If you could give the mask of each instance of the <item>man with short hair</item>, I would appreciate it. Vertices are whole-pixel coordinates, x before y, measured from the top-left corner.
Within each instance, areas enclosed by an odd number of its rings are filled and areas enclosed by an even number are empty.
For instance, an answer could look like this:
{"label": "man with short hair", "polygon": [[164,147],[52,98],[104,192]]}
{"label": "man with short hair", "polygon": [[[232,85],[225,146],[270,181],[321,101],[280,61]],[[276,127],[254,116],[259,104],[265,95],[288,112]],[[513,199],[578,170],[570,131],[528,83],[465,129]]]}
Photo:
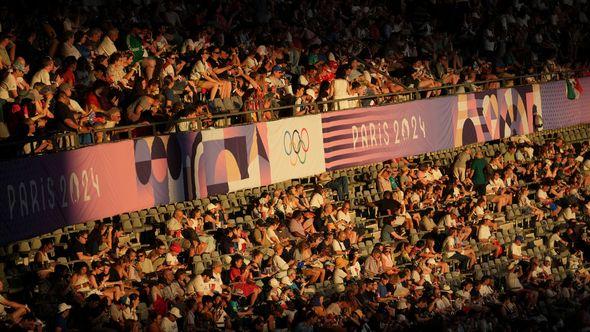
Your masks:
{"label": "man with short hair", "polygon": [[511,144],[508,148],[508,150],[504,153],[503,158],[504,162],[508,163],[512,163],[516,162],[516,146],[512,145]]}
{"label": "man with short hair", "polygon": [[[308,234],[312,234],[316,232],[316,231],[313,225],[313,217],[304,215],[301,211],[295,211],[289,223],[289,230],[293,236],[302,238],[306,238]],[[309,219],[305,220],[306,216]]]}
{"label": "man with short hair", "polygon": [[112,28],[107,31],[107,33],[98,47],[97,52],[100,55],[104,55],[109,56],[118,51],[114,43],[118,40],[119,36],[119,32],[117,28]]}
{"label": "man with short hair", "polygon": [[33,86],[37,83],[42,83],[46,85],[51,85],[52,83],[50,77],[50,73],[55,70],[55,65],[53,59],[50,57],[45,57],[42,61],[42,68],[35,73],[31,81],[31,86]]}
{"label": "man with short hair", "polygon": [[87,247],[88,233],[87,231],[83,231],[77,234],[76,239],[74,243],[70,248],[71,254],[71,258],[74,260],[92,260],[95,256],[91,255]]}
{"label": "man with short hair", "polygon": [[176,237],[180,237],[180,231],[182,230],[184,222],[185,222],[184,218],[184,214],[182,210],[178,209],[176,209],[173,214],[172,218],[166,222],[167,231],[168,235],[174,236]]}
{"label": "man with short hair", "polygon": [[55,127],[57,131],[62,132],[72,132],[83,131],[86,129],[77,123],[73,112],[70,107],[70,99],[65,91],[59,91],[57,98],[57,102],[55,106],[54,112],[55,118]]}
{"label": "man with short hair", "polygon": [[187,295],[191,295],[195,294],[199,298],[206,295],[210,296],[213,295],[212,288],[210,284],[212,274],[212,270],[206,270],[200,274],[195,276],[187,285]]}

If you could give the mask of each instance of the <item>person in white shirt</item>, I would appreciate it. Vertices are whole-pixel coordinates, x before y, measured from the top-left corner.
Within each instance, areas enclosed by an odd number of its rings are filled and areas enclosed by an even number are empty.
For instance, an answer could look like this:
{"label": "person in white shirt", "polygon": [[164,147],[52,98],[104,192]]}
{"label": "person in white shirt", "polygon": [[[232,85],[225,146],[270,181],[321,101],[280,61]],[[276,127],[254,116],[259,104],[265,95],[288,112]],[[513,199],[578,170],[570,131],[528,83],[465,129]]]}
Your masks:
{"label": "person in white shirt", "polygon": [[225,286],[224,286],[221,275],[222,269],[223,264],[219,261],[217,261],[213,263],[211,274],[211,278],[209,281],[209,285],[212,292],[217,293],[222,293],[223,290]]}
{"label": "person in white shirt", "polygon": [[320,186],[316,186],[314,190],[314,192],[310,201],[310,207],[314,210],[324,206],[325,202],[325,200],[323,194],[323,188]]}
{"label": "person in white shirt", "polygon": [[492,217],[489,215],[485,215],[482,222],[478,229],[478,239],[480,243],[485,244],[488,248],[495,250],[495,256],[498,257],[502,254],[502,246],[493,238],[492,234],[492,230],[496,231],[497,224],[492,221]]}
{"label": "person in white shirt", "polygon": [[487,203],[484,196],[477,201],[476,205],[473,210],[473,217],[475,217],[477,219],[484,217],[486,208],[486,205]]}
{"label": "person in white shirt", "polygon": [[334,283],[336,286],[336,290],[339,292],[343,292],[345,289],[344,285],[345,281],[349,278],[349,274],[347,271],[347,267],[346,269],[348,263],[347,260],[341,257],[338,257],[335,262],[335,268],[333,278]]}
{"label": "person in white shirt", "polygon": [[435,311],[439,313],[440,314],[450,313],[453,307],[452,304],[447,296],[447,295],[441,293],[453,294],[451,293],[453,293],[449,286],[445,285],[442,290],[435,290],[434,294],[435,298],[436,298],[434,302],[435,304]]}
{"label": "person in white shirt", "polygon": [[168,235],[172,235],[174,236],[183,228],[184,214],[182,210],[178,209],[174,212],[172,219],[168,220],[166,224]]}
{"label": "person in white shirt", "polygon": [[504,206],[512,204],[512,194],[506,190],[506,186],[504,182],[500,177],[499,173],[495,171],[493,178],[489,180],[488,186],[487,184],[486,189],[486,194],[492,196],[491,201],[497,204],[496,208],[498,212],[501,212]]}
{"label": "person in white shirt", "polygon": [[31,86],[33,86],[37,83],[42,83],[46,85],[51,85],[52,83],[50,77],[50,72],[52,72],[55,68],[54,61],[49,57],[47,57],[43,59],[42,63],[42,67],[39,71],[35,73],[31,81]]}
{"label": "person in white shirt", "polygon": [[145,274],[149,274],[155,272],[155,269],[153,265],[152,260],[147,258],[146,255],[145,250],[141,249],[138,253],[138,266],[142,273]]}
{"label": "person in white shirt", "polygon": [[177,243],[174,243],[170,245],[170,251],[166,254],[165,259],[166,265],[173,268],[173,270],[175,270],[184,266],[179,263],[178,259],[178,255],[182,250],[181,246]]}
{"label": "person in white shirt", "polygon": [[61,55],[65,58],[71,56],[73,56],[77,61],[81,56],[81,54],[74,44],[75,38],[74,32],[68,31],[64,33],[64,41],[61,48]]}
{"label": "person in white shirt", "polygon": [[211,276],[212,272],[207,270],[201,274],[196,276],[188,283],[187,288],[187,294],[190,295],[196,294],[199,298],[200,297],[207,295],[209,296],[213,294],[211,290],[211,284],[210,286]]}
{"label": "person in white shirt", "polygon": [[290,266],[281,256],[283,252],[284,248],[280,245],[275,246],[275,254],[272,258],[272,265],[274,270],[278,272],[275,277],[278,278],[282,278],[287,275]]}
{"label": "person in white shirt", "polygon": [[568,243],[568,242],[564,240],[560,237],[560,230],[556,228],[551,236],[549,237],[548,242],[548,248],[550,252],[550,254],[554,256],[559,254],[557,250],[556,249],[556,243],[560,243],[567,247]]}
{"label": "person in white shirt", "polygon": [[4,80],[0,82],[0,98],[5,100],[12,101],[18,96],[18,91],[24,88],[29,88],[26,82],[23,86],[19,86],[19,80],[24,82],[23,76],[28,69],[22,57],[18,57],[15,61],[13,65],[13,71],[8,73],[4,79]]}
{"label": "person in white shirt", "polygon": [[443,178],[443,175],[439,167],[439,165],[436,165],[430,169],[431,178],[435,181],[437,181]]}
{"label": "person in white shirt", "polygon": [[508,290],[513,291],[520,291],[524,289],[519,279],[520,275],[522,274],[520,268],[516,262],[512,262],[508,267],[508,271],[506,277],[506,286]]}
{"label": "person in white shirt", "polygon": [[103,39],[96,52],[100,55],[104,55],[109,56],[118,51],[114,43],[115,42],[117,41],[119,36],[119,31],[115,28],[113,28],[108,31],[106,35]]}
{"label": "person in white shirt", "polygon": [[522,187],[518,202],[519,206],[523,209],[525,214],[531,213],[535,216],[537,221],[541,221],[544,217],[544,212],[535,205],[528,197],[529,192],[528,188],[524,187]]}
{"label": "person in white shirt", "polygon": [[522,236],[518,236],[514,239],[516,240],[511,244],[510,248],[510,252],[512,259],[516,260],[520,260],[522,259],[527,260],[528,258],[527,256],[523,255],[522,250],[522,244],[523,240],[524,240]]}
{"label": "person in white shirt", "polygon": [[548,256],[544,259],[542,264],[539,264],[538,260],[535,257],[532,261],[531,275],[530,276],[533,280],[530,281],[535,281],[535,279],[540,279],[547,280],[552,278],[551,273],[552,275],[551,268],[551,258]]}
{"label": "person in white shirt", "polygon": [[342,231],[338,233],[338,237],[333,240],[332,244],[332,248],[335,254],[338,255],[347,255],[348,251],[348,250],[344,242],[347,238],[346,232]]}
{"label": "person in white shirt", "polygon": [[350,204],[349,202],[345,202],[342,207],[338,210],[336,218],[338,221],[342,221],[346,223],[346,224],[350,224],[351,222],[350,208]]}
{"label": "person in white shirt", "polygon": [[576,219],[576,213],[577,207],[573,206],[568,206],[562,210],[560,214],[560,218],[561,217],[567,221],[574,220]]}
{"label": "person in white shirt", "polygon": [[180,311],[177,307],[172,307],[174,308],[171,308],[166,317],[163,318],[160,327],[162,332],[178,332],[177,319],[182,318]]}

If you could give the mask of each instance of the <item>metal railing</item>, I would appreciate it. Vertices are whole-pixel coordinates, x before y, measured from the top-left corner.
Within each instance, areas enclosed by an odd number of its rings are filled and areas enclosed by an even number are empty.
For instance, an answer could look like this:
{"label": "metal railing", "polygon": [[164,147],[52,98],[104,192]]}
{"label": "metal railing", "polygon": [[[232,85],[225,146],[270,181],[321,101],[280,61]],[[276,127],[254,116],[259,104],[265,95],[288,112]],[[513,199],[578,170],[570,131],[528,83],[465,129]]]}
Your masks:
{"label": "metal railing", "polygon": [[[129,125],[110,128],[96,128],[86,133],[69,132],[55,133],[44,136],[36,136],[16,141],[6,141],[0,143],[0,159],[10,159],[27,156],[71,150],[92,145],[148,136],[154,136],[178,132],[198,131],[213,128],[222,128],[237,125],[243,125],[256,122],[253,118],[262,119],[264,114],[270,112],[270,121],[287,118],[292,116],[282,117],[278,114],[287,110],[293,113],[300,108],[310,109],[309,114],[316,114],[341,110],[336,106],[343,102],[356,102],[357,106],[348,108],[366,108],[396,104],[422,99],[425,94],[436,92],[440,92],[440,96],[458,95],[494,89],[498,87],[507,88],[561,80],[574,77],[581,77],[582,70],[546,73],[541,73],[452,85],[445,85],[438,87],[415,89],[400,92],[383,94],[358,96],[347,98],[291,105],[255,110],[249,110],[233,109],[209,116],[200,116],[193,118],[178,119],[146,124]],[[45,150],[40,153],[35,153],[35,149],[41,145],[45,141],[50,141],[53,147],[51,150]]]}

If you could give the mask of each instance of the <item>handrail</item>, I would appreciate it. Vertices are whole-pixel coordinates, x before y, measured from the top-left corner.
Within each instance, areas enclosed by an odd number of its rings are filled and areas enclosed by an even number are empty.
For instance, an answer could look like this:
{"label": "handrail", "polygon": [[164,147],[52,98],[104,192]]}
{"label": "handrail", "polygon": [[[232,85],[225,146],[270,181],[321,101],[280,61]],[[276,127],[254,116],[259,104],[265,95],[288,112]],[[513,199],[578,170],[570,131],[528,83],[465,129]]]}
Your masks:
{"label": "handrail", "polygon": [[[572,70],[547,73],[539,73],[459,84],[428,88],[415,89],[399,92],[374,95],[355,96],[346,98],[283,106],[257,110],[244,110],[236,109],[226,110],[222,113],[213,115],[209,117],[200,116],[193,118],[178,119],[144,124],[127,125],[110,128],[97,128],[87,133],[70,132],[31,137],[17,141],[10,141],[0,142],[0,151],[4,152],[13,150],[17,154],[5,153],[0,153],[0,159],[14,159],[19,157],[35,155],[33,148],[45,140],[51,140],[54,148],[48,152],[60,152],[98,144],[112,142],[111,134],[125,134],[127,135],[114,141],[134,138],[134,130],[141,128],[151,128],[151,136],[176,132],[200,131],[208,128],[203,121],[211,121],[215,123],[214,128],[222,128],[232,126],[228,121],[235,117],[247,117],[253,114],[261,115],[266,112],[271,112],[272,117],[271,121],[278,120],[277,112],[287,110],[293,110],[304,107],[309,107],[313,110],[311,114],[323,113],[326,106],[335,105],[342,102],[353,101],[361,102],[366,100],[377,101],[374,105],[365,105],[361,107],[372,107],[389,105],[407,102],[421,99],[421,93],[436,91],[446,91],[447,95],[458,95],[470,93],[468,86],[484,88],[493,83],[500,83],[504,88],[528,85],[527,79],[535,79],[539,83],[557,81],[572,77],[580,77],[581,70]],[[30,148],[31,153],[25,154],[22,150],[27,144]],[[84,144],[80,144],[81,135],[91,142]],[[246,120],[234,125],[242,125],[254,122]],[[188,130],[182,130],[181,126],[185,123],[189,126]],[[327,113],[338,110],[328,107]],[[463,88],[464,92],[455,92],[459,88]],[[485,91],[490,89],[483,89],[479,91]],[[510,85],[503,86],[506,82]],[[162,132],[159,128],[165,128]]]}

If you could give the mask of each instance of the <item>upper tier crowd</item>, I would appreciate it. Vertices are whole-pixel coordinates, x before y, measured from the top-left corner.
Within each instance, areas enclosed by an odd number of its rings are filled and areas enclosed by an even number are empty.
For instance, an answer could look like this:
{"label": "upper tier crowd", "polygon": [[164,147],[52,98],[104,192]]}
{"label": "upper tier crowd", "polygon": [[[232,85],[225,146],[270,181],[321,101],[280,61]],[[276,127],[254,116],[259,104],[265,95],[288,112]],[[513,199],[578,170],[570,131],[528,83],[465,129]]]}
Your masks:
{"label": "upper tier crowd", "polygon": [[[520,83],[540,82],[564,77],[556,73],[575,69],[584,71],[588,64],[588,5],[586,0],[485,1],[477,0],[438,1],[363,1],[341,0],[313,1],[153,1],[147,0],[125,1],[88,0],[77,4],[61,0],[28,6],[26,1],[3,4],[0,10],[0,139],[18,141],[31,137],[41,137],[33,144],[19,147],[19,153],[39,153],[69,144],[60,141],[41,139],[57,132],[80,132],[82,144],[119,138],[127,133],[103,130],[127,124],[169,123],[186,118],[179,126],[163,125],[156,127],[157,132],[194,129],[216,125],[211,115],[231,113],[230,123],[245,123],[404,100],[395,96],[371,97],[420,89],[431,89],[422,93],[423,97],[500,87],[499,81],[477,85],[473,82],[511,78],[517,75],[539,74]],[[293,105],[277,112],[246,112]],[[352,97],[361,98],[326,104],[322,102]],[[450,89],[436,89],[448,85],[457,86]],[[141,129],[132,135],[146,135]]]}

